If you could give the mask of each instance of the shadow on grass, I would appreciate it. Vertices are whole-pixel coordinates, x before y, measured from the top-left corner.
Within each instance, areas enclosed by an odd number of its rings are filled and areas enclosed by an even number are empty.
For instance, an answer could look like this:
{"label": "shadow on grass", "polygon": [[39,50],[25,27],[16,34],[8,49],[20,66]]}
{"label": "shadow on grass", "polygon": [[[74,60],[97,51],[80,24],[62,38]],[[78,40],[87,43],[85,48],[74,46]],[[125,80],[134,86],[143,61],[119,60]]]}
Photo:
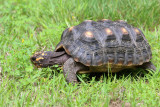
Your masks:
{"label": "shadow on grass", "polygon": [[134,79],[134,80],[136,79],[143,78],[147,75],[150,74],[148,75],[152,75],[153,72],[151,71],[149,71],[141,69],[127,69],[120,71],[121,72],[113,73],[99,72],[87,74],[78,74],[78,75],[83,81],[88,82],[93,80],[91,79],[95,79],[95,81],[99,81],[105,78],[106,79],[111,78],[112,81],[114,78],[119,79],[124,79],[131,78],[131,80]]}

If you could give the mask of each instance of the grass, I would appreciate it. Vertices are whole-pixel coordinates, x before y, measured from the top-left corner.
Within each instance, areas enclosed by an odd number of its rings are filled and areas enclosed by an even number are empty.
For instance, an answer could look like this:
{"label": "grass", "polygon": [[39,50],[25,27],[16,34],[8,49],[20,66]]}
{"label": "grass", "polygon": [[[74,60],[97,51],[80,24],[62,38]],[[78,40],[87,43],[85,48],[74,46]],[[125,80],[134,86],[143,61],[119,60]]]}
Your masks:
{"label": "grass", "polygon": [[[80,75],[78,76],[81,81],[79,85],[72,86],[72,85],[66,83],[62,72],[53,71],[50,69],[36,69],[31,63],[29,57],[35,52],[41,50],[54,50],[55,46],[60,40],[61,35],[64,29],[71,26],[76,25],[86,19],[97,20],[105,18],[115,20],[121,19],[127,21],[128,23],[140,28],[146,36],[152,48],[153,56],[152,62],[156,65],[157,69],[160,69],[160,30],[160,2],[156,0],[149,1],[145,0],[106,0],[66,0],[0,0],[0,61],[2,69],[3,69],[0,74],[0,106],[70,106],[108,106],[108,105],[119,101],[124,106],[127,102],[132,106],[149,106],[151,107],[160,106],[160,75],[157,71],[151,75],[146,73],[144,77],[138,76],[138,74],[133,75],[132,76],[128,70],[128,75],[121,74],[110,75],[112,74],[102,75],[97,81],[95,76],[91,77],[87,74]],[[139,69],[136,73],[141,72]]]}

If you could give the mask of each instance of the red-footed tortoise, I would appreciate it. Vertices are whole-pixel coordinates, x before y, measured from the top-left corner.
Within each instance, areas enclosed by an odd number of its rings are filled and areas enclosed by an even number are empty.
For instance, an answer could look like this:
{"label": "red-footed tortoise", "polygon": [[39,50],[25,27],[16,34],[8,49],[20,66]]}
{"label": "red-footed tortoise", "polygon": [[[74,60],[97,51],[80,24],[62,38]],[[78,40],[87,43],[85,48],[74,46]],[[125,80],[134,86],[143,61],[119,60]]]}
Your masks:
{"label": "red-footed tortoise", "polygon": [[103,19],[104,20],[97,21],[87,20],[76,26],[68,28],[62,34],[60,43],[56,47],[55,51],[37,52],[31,57],[31,61],[38,67],[43,67],[41,68],[52,66],[56,64],[63,66],[63,72],[67,82],[77,82],[76,73],[101,72],[107,72],[109,67],[111,72],[117,72],[127,68],[139,68],[156,70],[156,68],[151,62],[152,55],[150,46],[141,30],[132,26],[121,20],[119,21],[114,21]]}

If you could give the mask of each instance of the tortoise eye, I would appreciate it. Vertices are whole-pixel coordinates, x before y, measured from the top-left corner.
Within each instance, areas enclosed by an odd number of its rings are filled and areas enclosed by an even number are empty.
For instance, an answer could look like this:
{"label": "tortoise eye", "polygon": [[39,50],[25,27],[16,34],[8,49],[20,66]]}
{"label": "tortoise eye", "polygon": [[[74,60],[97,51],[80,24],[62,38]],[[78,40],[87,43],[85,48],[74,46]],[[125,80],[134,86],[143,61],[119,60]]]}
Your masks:
{"label": "tortoise eye", "polygon": [[33,61],[37,60],[35,59],[37,58],[33,56],[31,59]]}

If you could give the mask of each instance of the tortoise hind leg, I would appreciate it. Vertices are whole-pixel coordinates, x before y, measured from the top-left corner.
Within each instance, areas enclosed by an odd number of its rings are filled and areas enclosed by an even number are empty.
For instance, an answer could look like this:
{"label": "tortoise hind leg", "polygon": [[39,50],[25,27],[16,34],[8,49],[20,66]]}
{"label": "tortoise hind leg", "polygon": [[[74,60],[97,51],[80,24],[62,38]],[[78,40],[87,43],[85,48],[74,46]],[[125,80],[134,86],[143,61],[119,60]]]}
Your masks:
{"label": "tortoise hind leg", "polygon": [[151,62],[147,62],[137,67],[140,68],[145,69],[149,69],[155,71],[156,71],[156,68],[152,62],[150,61]]}
{"label": "tortoise hind leg", "polygon": [[63,69],[63,73],[65,77],[67,82],[70,83],[76,83],[77,81],[76,73],[79,71],[83,71],[81,70],[85,71],[89,70],[89,67],[86,66],[80,63],[76,62],[75,62],[73,58],[69,58],[64,64]]}

